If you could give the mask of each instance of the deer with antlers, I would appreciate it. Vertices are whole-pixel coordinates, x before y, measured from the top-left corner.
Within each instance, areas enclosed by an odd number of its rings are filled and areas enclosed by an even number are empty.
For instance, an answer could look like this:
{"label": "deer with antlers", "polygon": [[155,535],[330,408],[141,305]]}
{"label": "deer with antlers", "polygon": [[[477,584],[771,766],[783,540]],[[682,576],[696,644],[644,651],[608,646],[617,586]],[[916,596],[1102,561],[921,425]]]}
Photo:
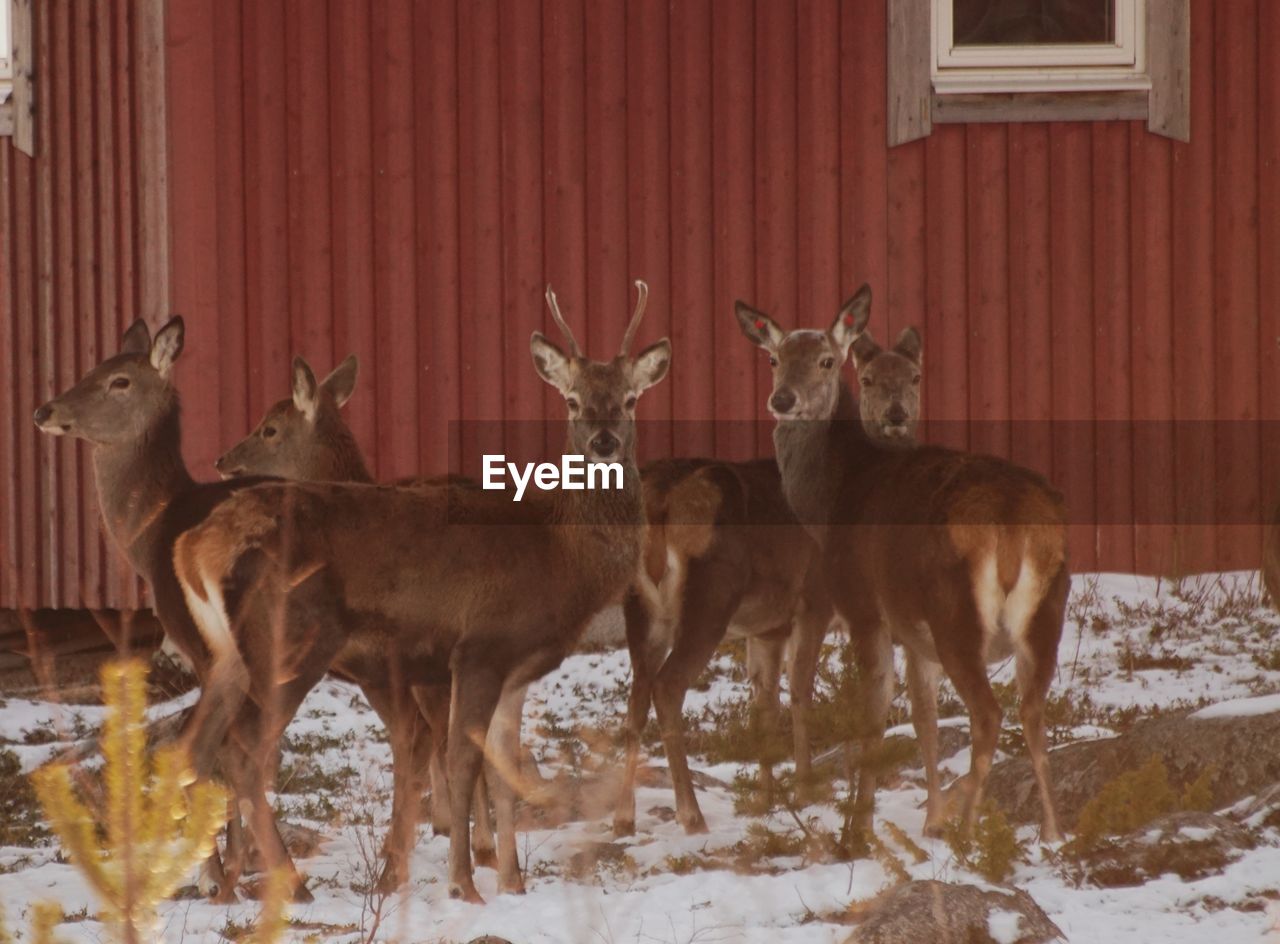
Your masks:
{"label": "deer with antlers", "polygon": [[[629,352],[645,308],[648,288],[639,281],[639,300],[617,356],[605,363],[585,358],[548,288],[547,304],[569,347],[568,354],[537,331],[529,342],[536,372],[563,395],[567,408],[567,453],[622,466],[621,488],[544,491],[515,504],[506,493],[448,487],[406,489],[355,484],[309,483],[267,484],[244,490],[178,541],[174,556],[181,584],[210,649],[229,664],[219,677],[246,683],[205,688],[200,697],[225,700],[238,712],[233,729],[221,714],[188,739],[204,774],[213,749],[231,732],[273,745],[305,695],[345,648],[394,657],[416,685],[451,678],[447,764],[451,791],[449,894],[478,903],[469,850],[469,803],[486,752],[494,767],[499,891],[524,891],[514,843],[515,783],[521,709],[528,684],[556,667],[575,645],[593,614],[621,597],[637,573],[644,521],[639,475],[635,462],[635,410],[639,397],[668,373],[671,351],[666,338],[632,356]],[[251,801],[250,826],[271,863],[289,863],[287,852],[270,831],[270,812],[260,771],[245,769],[237,790]]]}
{"label": "deer with antlers", "polygon": [[[635,784],[641,736],[651,701],[656,709],[675,792],[677,819],[690,834],[707,830],[697,802],[685,749],[683,704],[688,690],[725,637],[746,639],[747,665],[761,737],[761,785],[768,801],[773,789],[770,735],[777,729],[779,683],[784,661],[789,682],[796,778],[801,787],[812,777],[808,718],[821,646],[834,614],[812,539],[788,507],[775,460],[733,462],[699,459],[664,459],[647,465],[642,472],[648,527],[640,576],[623,606],[633,673],[625,730],[626,762],[615,811],[614,832],[628,836],[635,829]],[[866,334],[854,353],[865,394],[860,402],[861,419],[868,436],[899,445],[912,445],[919,416],[920,336],[908,327],[894,346],[884,351]]]}
{"label": "deer with antlers", "polygon": [[[338,654],[330,672],[358,685],[387,728],[392,753],[393,793],[391,825],[384,847],[385,863],[378,886],[386,891],[399,886],[405,879],[424,787],[429,778],[431,785],[431,822],[438,836],[449,832],[448,783],[443,761],[448,721],[449,684],[412,686],[393,659],[375,660],[357,651]],[[224,478],[267,475],[298,481],[373,482],[357,440],[342,415],[342,408],[354,392],[359,366],[356,355],[350,355],[319,383],[309,364],[298,355],[291,365],[291,395],[272,404],[254,430],[215,461],[215,467]],[[482,773],[475,794],[475,826],[472,832],[472,854],[478,864],[493,865],[495,858],[493,829],[490,821],[488,796]],[[402,487],[429,487],[447,483],[445,478],[403,479],[393,483]]]}
{"label": "deer with antlers", "polygon": [[874,803],[875,776],[872,762],[883,735],[894,682],[893,643],[903,644],[908,653],[908,686],[921,723],[935,730],[921,741],[928,782],[927,833],[937,833],[944,819],[936,756],[936,688],[939,668],[946,672],[970,713],[973,744],[970,771],[959,784],[963,827],[971,827],[996,745],[1003,715],[985,672],[989,661],[1015,657],[1021,717],[1042,806],[1042,837],[1049,842],[1060,838],[1052,796],[1044,719],[1045,699],[1054,674],[1069,582],[1063,499],[1041,476],[1001,459],[930,446],[905,450],[886,447],[866,434],[839,368],[865,330],[870,313],[871,291],[866,285],[841,308],[829,329],[784,331],[767,315],[739,301],[735,312],[744,335],[768,352],[775,382],[767,405],[776,419],[774,442],[787,503],[821,546],[821,565],[837,609],[850,626],[862,675],[865,732],[857,795],[862,827],[870,829]]}

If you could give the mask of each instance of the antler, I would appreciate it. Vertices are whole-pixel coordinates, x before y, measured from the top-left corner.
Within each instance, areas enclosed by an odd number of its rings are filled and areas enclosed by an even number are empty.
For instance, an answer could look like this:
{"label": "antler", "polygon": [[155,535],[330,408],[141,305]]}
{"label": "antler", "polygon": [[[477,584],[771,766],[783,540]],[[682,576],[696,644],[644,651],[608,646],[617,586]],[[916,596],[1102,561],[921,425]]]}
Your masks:
{"label": "antler", "polygon": [[647,303],[648,291],[647,283],[639,279],[634,282],[638,291],[638,295],[636,307],[621,344],[620,357],[629,355],[629,349],[644,312]]}
{"label": "antler", "polygon": [[577,358],[582,357],[582,353],[572,333],[560,312],[556,296],[549,283],[544,294],[553,318],[570,348],[570,355]]}

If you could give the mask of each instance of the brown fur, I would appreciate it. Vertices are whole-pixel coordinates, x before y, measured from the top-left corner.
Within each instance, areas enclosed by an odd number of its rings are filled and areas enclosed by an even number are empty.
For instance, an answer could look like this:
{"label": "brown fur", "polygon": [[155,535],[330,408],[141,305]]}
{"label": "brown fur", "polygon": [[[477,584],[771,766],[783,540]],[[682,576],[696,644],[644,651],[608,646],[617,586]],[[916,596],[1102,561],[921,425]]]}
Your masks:
{"label": "brown fur", "polygon": [[[537,333],[530,342],[537,373],[562,392],[568,406],[569,452],[623,464],[625,483],[621,490],[561,491],[512,503],[510,494],[450,485],[406,489],[354,484],[303,483],[259,486],[244,501],[272,508],[277,524],[223,574],[224,594],[237,602],[231,618],[251,680],[251,698],[238,702],[251,716],[254,705],[272,705],[282,723],[260,728],[259,737],[269,744],[348,641],[375,636],[417,685],[452,677],[448,746],[452,807],[450,838],[450,891],[455,896],[477,901],[469,852],[469,802],[486,748],[498,770],[517,770],[520,710],[526,685],[560,664],[594,614],[624,593],[637,572],[644,519],[639,474],[634,465],[636,397],[666,374],[671,352],[665,339],[632,358],[625,351],[644,306],[640,303],[620,355],[606,363],[581,358],[571,337],[569,356]],[[496,783],[499,879],[502,890],[522,891],[514,838],[514,783]],[[253,653],[276,633],[286,638],[295,678],[282,688]],[[240,524],[233,502],[211,517],[191,539],[220,546]],[[261,782],[243,787],[254,800],[254,823],[264,823],[270,811]],[[285,587],[280,576],[319,565],[311,579],[298,588]],[[279,861],[288,857],[285,849],[265,850]]]}
{"label": "brown fur", "polygon": [[[775,379],[769,405],[779,420],[774,437],[784,489],[791,507],[823,546],[823,564],[837,608],[849,624],[858,649],[865,699],[864,757],[873,757],[883,733],[893,681],[892,640],[908,647],[913,715],[925,718],[921,740],[929,783],[928,831],[940,829],[942,813],[936,758],[936,665],[945,669],[970,712],[974,742],[972,769],[963,786],[965,824],[971,823],[996,744],[1002,714],[986,676],[986,661],[1009,651],[1016,653],[1024,728],[1041,794],[1046,839],[1059,837],[1049,778],[1043,714],[1045,697],[1054,672],[1068,585],[1062,497],[1038,475],[1004,460],[930,446],[907,450],[887,448],[867,437],[838,368],[865,329],[871,294],[865,287],[844,306],[829,330],[784,332],[767,316],[739,302],[738,317],[745,334],[771,353]],[[869,828],[875,785],[874,772],[863,766],[858,796]]]}

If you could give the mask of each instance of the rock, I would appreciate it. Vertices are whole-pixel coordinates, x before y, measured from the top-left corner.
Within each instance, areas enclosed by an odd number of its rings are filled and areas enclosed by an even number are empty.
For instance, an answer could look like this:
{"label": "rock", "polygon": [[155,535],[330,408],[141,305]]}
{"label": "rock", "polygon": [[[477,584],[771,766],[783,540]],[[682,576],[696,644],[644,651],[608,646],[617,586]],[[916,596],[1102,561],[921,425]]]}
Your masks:
{"label": "rock", "polygon": [[[1214,809],[1220,809],[1263,790],[1280,780],[1280,753],[1274,749],[1280,738],[1280,712],[1226,717],[1195,718],[1191,712],[1182,712],[1141,722],[1126,733],[1114,738],[1071,744],[1053,751],[1050,757],[1057,809],[1062,825],[1072,829],[1083,807],[1104,785],[1123,772],[1141,767],[1152,755],[1160,757],[1168,770],[1170,783],[1179,790],[1209,767],[1214,769],[1210,784]],[[986,784],[986,795],[997,802],[1011,820],[1018,822],[1039,822],[1040,804],[1028,758],[1023,757],[1004,762],[994,767]]]}
{"label": "rock", "polygon": [[1199,812],[1181,812],[1166,815],[1124,836],[1109,840],[1075,859],[1072,869],[1076,877],[1102,887],[1135,886],[1165,874],[1173,873],[1188,881],[1219,873],[1257,844],[1254,834],[1223,816]]}
{"label": "rock", "polygon": [[1235,807],[1228,814],[1247,827],[1255,829],[1280,829],[1280,782],[1266,788]]}
{"label": "rock", "polygon": [[984,887],[929,881],[915,881],[898,886],[881,896],[844,944],[1043,944],[1066,941],[1066,937],[1025,891],[1001,886]]}

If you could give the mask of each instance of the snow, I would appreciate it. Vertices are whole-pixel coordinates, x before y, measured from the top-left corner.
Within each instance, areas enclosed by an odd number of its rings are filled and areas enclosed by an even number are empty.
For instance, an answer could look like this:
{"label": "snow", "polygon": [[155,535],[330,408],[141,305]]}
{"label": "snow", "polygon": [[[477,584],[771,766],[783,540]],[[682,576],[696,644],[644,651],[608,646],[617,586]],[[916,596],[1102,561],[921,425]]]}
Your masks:
{"label": "snow", "polygon": [[[714,779],[697,790],[709,833],[689,837],[670,817],[675,802],[669,786],[638,787],[636,836],[614,840],[608,806],[546,822],[525,822],[517,840],[528,891],[524,897],[497,895],[495,872],[478,868],[477,884],[488,905],[467,905],[447,897],[447,842],[422,825],[411,865],[411,884],[384,903],[377,941],[465,942],[488,933],[522,944],[638,942],[765,942],[835,944],[849,937],[851,907],[872,899],[893,881],[879,861],[815,862],[792,850],[737,868],[735,854],[753,826],[781,833],[796,826],[786,812],[748,816],[735,812],[732,782],[748,765],[691,757],[693,769]],[[1273,656],[1278,620],[1264,602],[1255,574],[1210,575],[1179,581],[1101,574],[1075,577],[1052,697],[1073,706],[1051,732],[1055,745],[1116,735],[1139,717],[1176,709],[1198,709],[1197,718],[1280,710],[1280,661]],[[390,754],[381,725],[353,687],[327,680],[309,695],[288,733],[285,764],[310,765],[333,776],[341,788],[322,797],[285,793],[275,798],[289,820],[319,829],[325,839],[317,854],[300,862],[316,901],[291,907],[290,941],[356,942],[368,939],[374,899],[363,893],[390,813]],[[1170,874],[1134,888],[1077,887],[1057,864],[1057,853],[1035,844],[1013,876],[1072,941],[1094,944],[1236,944],[1280,936],[1274,877],[1280,873],[1280,837],[1273,831],[1220,874],[1188,883]],[[616,746],[630,673],[626,651],[575,654],[530,690],[523,733],[545,777],[604,777],[617,767]],[[58,929],[69,943],[104,940],[94,897],[78,872],[49,847],[0,847],[0,901],[12,930],[25,931],[31,904],[54,898],[72,918]],[[945,842],[923,839],[923,772],[909,770],[880,789],[877,804],[878,834],[914,878],[986,884],[956,862]],[[13,698],[0,701],[0,748],[15,752],[26,771],[95,733],[103,709]],[[163,904],[161,941],[218,942],[257,915],[257,903],[221,906],[182,898]],[[715,724],[715,713],[750,697],[742,663],[727,649],[717,654],[703,686],[689,692],[685,712],[706,730]],[[945,759],[944,769],[957,775],[968,769],[967,718],[945,684],[942,725],[960,727],[964,746]],[[1018,915],[996,908],[987,925],[996,942],[1017,941]],[[840,816],[829,801],[799,811],[825,828],[837,828]],[[918,864],[892,838],[886,824],[899,826],[928,856]],[[905,691],[899,686],[892,717],[896,733],[911,736]],[[569,868],[574,854],[603,846],[611,854],[583,872]],[[992,666],[993,683],[1013,684],[1013,665]],[[190,703],[191,695],[150,709],[156,717]],[[666,766],[656,745],[647,745],[649,767]]]}
{"label": "snow", "polygon": [[1020,928],[1022,917],[1018,912],[994,910],[988,914],[988,933],[996,944],[1018,944],[1021,934]]}
{"label": "snow", "polygon": [[1280,711],[1280,694],[1230,700],[1212,705],[1195,712],[1191,717],[1204,720],[1232,717],[1242,717],[1269,714]]}

